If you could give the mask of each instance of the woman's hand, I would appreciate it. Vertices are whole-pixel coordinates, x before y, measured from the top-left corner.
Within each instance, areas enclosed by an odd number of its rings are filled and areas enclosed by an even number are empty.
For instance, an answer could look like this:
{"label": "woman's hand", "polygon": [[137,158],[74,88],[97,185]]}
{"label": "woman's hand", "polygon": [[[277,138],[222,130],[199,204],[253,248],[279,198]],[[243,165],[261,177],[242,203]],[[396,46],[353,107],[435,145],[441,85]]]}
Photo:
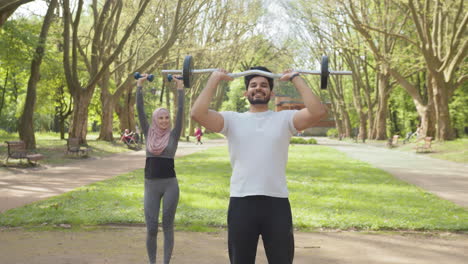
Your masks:
{"label": "woman's hand", "polygon": [[182,90],[184,89],[184,85],[183,80],[181,75],[174,75],[173,78],[174,82],[175,80],[177,90]]}
{"label": "woman's hand", "polygon": [[147,80],[148,74],[141,74],[141,76],[137,81],[137,87],[142,87],[145,81]]}

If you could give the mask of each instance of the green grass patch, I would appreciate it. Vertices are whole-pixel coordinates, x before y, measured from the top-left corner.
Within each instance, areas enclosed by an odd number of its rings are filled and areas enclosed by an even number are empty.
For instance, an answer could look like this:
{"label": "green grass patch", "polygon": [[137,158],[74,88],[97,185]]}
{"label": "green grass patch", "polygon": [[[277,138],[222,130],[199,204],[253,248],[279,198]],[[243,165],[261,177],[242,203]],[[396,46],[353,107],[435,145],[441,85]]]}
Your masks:
{"label": "green grass patch", "polygon": [[[468,138],[459,138],[459,139],[448,141],[433,141],[431,147],[433,152],[427,152],[417,153],[420,155],[426,155],[430,157],[456,162],[468,164]],[[416,142],[416,139],[412,138],[411,141],[405,144],[403,143],[403,139],[399,139],[397,146],[394,146],[392,149],[396,150],[416,153],[416,146],[420,144],[424,144],[423,141]],[[378,147],[387,148],[387,140],[366,140],[365,144],[374,146]],[[349,143],[357,143],[361,144],[362,141],[355,142],[352,138],[345,138],[341,140]]]}
{"label": "green grass patch", "polygon": [[202,137],[203,140],[203,138],[210,139],[221,139],[226,138],[221,133],[217,133],[214,132],[210,133],[204,133]]}
{"label": "green grass patch", "polygon": [[[299,230],[312,230],[320,228],[371,230],[431,230],[468,231],[468,211],[419,188],[400,181],[388,174],[365,163],[351,159],[344,154],[328,147],[313,145],[291,145],[287,170],[294,225]],[[82,187],[65,194],[19,208],[12,209],[0,215],[0,226],[28,226],[68,224],[74,225],[121,224],[144,223],[143,200],[143,168],[108,180]],[[225,227],[229,195],[229,186],[231,170],[227,147],[217,147],[195,154],[176,159],[176,168],[181,192],[176,217],[176,229],[198,231],[210,231],[214,228]]]}
{"label": "green grass patch", "polygon": [[[203,141],[201,142],[208,140],[218,139],[222,139],[226,138],[220,133],[211,132],[209,133],[204,133],[201,140]],[[188,137],[190,142],[197,142],[197,140],[195,136],[190,136]],[[186,138],[182,138],[181,136],[180,141],[187,141],[187,136]]]}

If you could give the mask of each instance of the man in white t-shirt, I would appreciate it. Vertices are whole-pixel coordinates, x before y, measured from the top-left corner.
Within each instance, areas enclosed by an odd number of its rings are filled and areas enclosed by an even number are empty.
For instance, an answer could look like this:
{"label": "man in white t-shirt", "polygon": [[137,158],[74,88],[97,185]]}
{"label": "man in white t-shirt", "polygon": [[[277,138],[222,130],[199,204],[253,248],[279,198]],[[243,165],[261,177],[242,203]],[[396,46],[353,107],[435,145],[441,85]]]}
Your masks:
{"label": "man in white t-shirt", "polygon": [[[291,81],[303,99],[306,108],[299,110],[288,110],[276,112],[268,110],[268,102],[273,94],[273,79],[259,75],[253,75],[245,76],[246,90],[244,94],[250,102],[250,110],[244,113],[230,112],[218,112],[208,109],[220,81],[232,81],[225,70],[220,70],[212,73],[205,87],[193,105],[191,112],[191,117],[210,131],[220,132],[226,136],[228,140],[232,171],[230,190],[230,200],[228,212],[228,239],[229,257],[232,264],[248,264],[255,263],[256,253],[259,235],[261,234],[269,264],[291,264],[294,256],[294,242],[291,209],[288,198],[288,192],[285,173],[288,156],[288,150],[290,137],[300,131],[310,127],[326,115],[326,109],[298,73],[290,70],[284,72],[279,81]],[[253,69],[270,72],[266,67],[254,67]]]}

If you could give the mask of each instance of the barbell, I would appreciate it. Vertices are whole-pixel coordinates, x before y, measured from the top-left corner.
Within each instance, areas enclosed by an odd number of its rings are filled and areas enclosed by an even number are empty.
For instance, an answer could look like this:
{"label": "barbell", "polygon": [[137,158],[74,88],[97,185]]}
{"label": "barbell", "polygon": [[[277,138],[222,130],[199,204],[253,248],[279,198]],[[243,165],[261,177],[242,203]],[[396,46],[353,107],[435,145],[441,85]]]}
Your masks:
{"label": "barbell", "polygon": [[[173,78],[172,74],[182,74],[182,78],[178,78],[183,80],[185,88],[190,88],[192,83],[193,78],[193,74],[211,73],[219,70],[217,69],[193,69],[193,59],[191,55],[187,55],[184,60],[183,66],[183,70],[162,70],[162,74],[167,74],[168,81],[171,81]],[[352,71],[330,71],[328,68],[328,56],[322,56],[321,67],[321,71],[303,70],[296,69],[292,71],[304,74],[319,75],[321,76],[321,88],[326,90],[328,82],[328,78],[330,74],[335,75],[352,75]],[[244,72],[234,73],[228,73],[228,76],[235,78],[254,74],[272,78],[274,79],[281,78],[284,74],[279,74],[271,73],[259,70],[249,70]]]}

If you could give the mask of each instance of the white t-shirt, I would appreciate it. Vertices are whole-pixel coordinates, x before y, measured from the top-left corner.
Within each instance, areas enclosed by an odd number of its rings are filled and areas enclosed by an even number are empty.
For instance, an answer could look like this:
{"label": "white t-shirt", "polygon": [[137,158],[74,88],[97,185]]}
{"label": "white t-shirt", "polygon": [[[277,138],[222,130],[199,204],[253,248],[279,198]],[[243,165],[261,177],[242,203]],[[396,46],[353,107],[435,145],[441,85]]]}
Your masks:
{"label": "white t-shirt", "polygon": [[230,197],[241,197],[253,195],[262,195],[274,197],[287,198],[288,194],[285,171],[288,158],[288,149],[291,136],[297,133],[293,123],[293,117],[297,110],[286,110],[278,112],[269,111],[257,113],[245,112],[246,113],[229,112],[220,112],[224,119],[224,126],[221,132],[227,137],[228,141],[232,172],[230,187]]}

